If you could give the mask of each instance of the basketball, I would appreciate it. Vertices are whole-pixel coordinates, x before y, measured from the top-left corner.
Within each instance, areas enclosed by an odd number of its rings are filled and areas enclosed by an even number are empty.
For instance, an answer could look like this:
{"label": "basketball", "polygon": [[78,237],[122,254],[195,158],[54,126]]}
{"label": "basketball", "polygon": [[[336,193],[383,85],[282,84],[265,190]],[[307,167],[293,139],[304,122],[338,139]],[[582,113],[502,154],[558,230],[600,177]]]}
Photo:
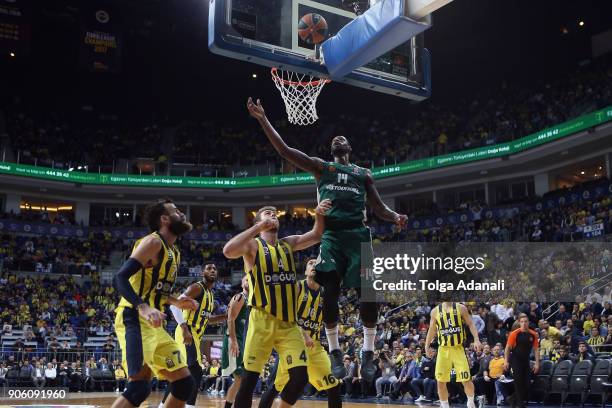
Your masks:
{"label": "basketball", "polygon": [[305,15],[300,19],[298,27],[298,32],[300,39],[310,45],[322,43],[327,38],[328,32],[328,25],[324,17],[315,13],[310,13]]}

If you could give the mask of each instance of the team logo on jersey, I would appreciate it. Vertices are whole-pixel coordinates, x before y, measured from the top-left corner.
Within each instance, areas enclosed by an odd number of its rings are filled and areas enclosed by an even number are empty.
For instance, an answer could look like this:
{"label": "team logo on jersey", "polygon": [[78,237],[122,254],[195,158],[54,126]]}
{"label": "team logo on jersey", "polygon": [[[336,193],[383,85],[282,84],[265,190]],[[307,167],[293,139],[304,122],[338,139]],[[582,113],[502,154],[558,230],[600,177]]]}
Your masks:
{"label": "team logo on jersey", "polygon": [[443,336],[448,336],[461,333],[461,328],[459,327],[450,327],[452,328],[442,329],[440,330],[440,334]]}
{"label": "team logo on jersey", "polygon": [[317,322],[300,318],[299,318],[297,322],[298,326],[299,326],[305,329],[309,329],[313,331],[313,332],[317,332],[321,330],[322,323]]}
{"label": "team logo on jersey", "polygon": [[170,358],[166,358],[166,364],[168,368],[173,368],[175,365],[172,359]]}
{"label": "team logo on jersey", "polygon": [[291,283],[295,283],[297,279],[296,278],[296,272],[283,272],[279,273],[268,274],[264,275],[265,282],[268,284]]}
{"label": "team logo on jersey", "polygon": [[172,290],[173,284],[169,282],[159,281],[156,285],[155,287],[156,291],[159,291],[163,293],[164,294],[170,294]]}
{"label": "team logo on jersey", "polygon": [[292,357],[289,355],[286,360],[288,365],[291,365],[292,363]]}
{"label": "team logo on jersey", "polygon": [[335,166],[329,166],[328,169],[330,172],[335,172],[336,169]]}

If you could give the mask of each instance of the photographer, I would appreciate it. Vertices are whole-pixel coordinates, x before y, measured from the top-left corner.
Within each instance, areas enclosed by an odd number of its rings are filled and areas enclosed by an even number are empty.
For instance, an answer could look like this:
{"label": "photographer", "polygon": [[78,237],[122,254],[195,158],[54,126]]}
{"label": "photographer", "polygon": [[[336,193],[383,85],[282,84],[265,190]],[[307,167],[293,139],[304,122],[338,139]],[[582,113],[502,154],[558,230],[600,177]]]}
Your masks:
{"label": "photographer", "polygon": [[380,368],[382,374],[380,378],[376,379],[375,384],[377,394],[376,398],[382,398],[382,389],[384,385],[389,384],[393,385],[397,383],[398,379],[395,375],[395,365],[387,353],[381,351],[380,356],[379,368]]}

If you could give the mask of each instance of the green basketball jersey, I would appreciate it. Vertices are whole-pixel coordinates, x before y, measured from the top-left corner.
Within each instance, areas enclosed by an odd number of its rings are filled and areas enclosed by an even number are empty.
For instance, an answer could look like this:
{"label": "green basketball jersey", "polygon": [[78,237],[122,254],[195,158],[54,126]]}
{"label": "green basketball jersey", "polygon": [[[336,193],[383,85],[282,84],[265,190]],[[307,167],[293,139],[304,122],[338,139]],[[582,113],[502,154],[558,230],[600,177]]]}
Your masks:
{"label": "green basketball jersey", "polygon": [[244,339],[246,336],[245,329],[248,317],[248,302],[245,293],[241,294],[245,297],[245,300],[243,306],[240,311],[235,321],[236,335],[238,339]]}
{"label": "green basketball jersey", "polygon": [[326,215],[326,229],[333,230],[351,229],[356,227],[363,226],[366,218],[366,188],[365,186],[367,170],[353,164],[345,165],[333,162],[326,162],[322,170],[320,178],[318,182],[318,198],[319,202],[329,198],[332,202],[332,206]]}
{"label": "green basketball jersey", "polygon": [[[236,336],[240,343],[245,336],[245,327],[247,322],[248,316],[248,295],[243,292],[239,294],[244,298],[244,302],[242,307],[238,315],[235,320],[235,330]],[[226,333],[225,331],[226,336],[230,333],[226,327]]]}

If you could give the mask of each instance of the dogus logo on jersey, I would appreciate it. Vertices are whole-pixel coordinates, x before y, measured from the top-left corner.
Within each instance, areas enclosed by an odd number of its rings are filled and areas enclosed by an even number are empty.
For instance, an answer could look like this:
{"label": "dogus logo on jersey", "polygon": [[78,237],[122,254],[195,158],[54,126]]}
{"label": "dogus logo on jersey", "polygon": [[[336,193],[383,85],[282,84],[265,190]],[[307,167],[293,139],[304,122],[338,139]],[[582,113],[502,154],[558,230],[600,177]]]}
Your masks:
{"label": "dogus logo on jersey", "polygon": [[286,272],[280,272],[282,273],[265,274],[265,280],[266,284],[270,284],[275,285],[273,284],[296,283],[296,273]]}
{"label": "dogus logo on jersey", "polygon": [[314,331],[319,331],[323,323],[319,323],[308,320],[305,320],[301,318],[298,321],[298,325],[306,329],[310,329]]}
{"label": "dogus logo on jersey", "polygon": [[201,315],[203,319],[209,319],[212,315],[212,313],[206,310],[202,310]]}
{"label": "dogus logo on jersey", "polygon": [[172,290],[173,284],[168,282],[161,282],[161,281],[157,283],[155,288],[156,290],[161,292],[164,294],[170,294]]}
{"label": "dogus logo on jersey", "polygon": [[461,327],[450,327],[452,328],[440,329],[440,334],[443,336],[448,336],[461,333],[462,330]]}

